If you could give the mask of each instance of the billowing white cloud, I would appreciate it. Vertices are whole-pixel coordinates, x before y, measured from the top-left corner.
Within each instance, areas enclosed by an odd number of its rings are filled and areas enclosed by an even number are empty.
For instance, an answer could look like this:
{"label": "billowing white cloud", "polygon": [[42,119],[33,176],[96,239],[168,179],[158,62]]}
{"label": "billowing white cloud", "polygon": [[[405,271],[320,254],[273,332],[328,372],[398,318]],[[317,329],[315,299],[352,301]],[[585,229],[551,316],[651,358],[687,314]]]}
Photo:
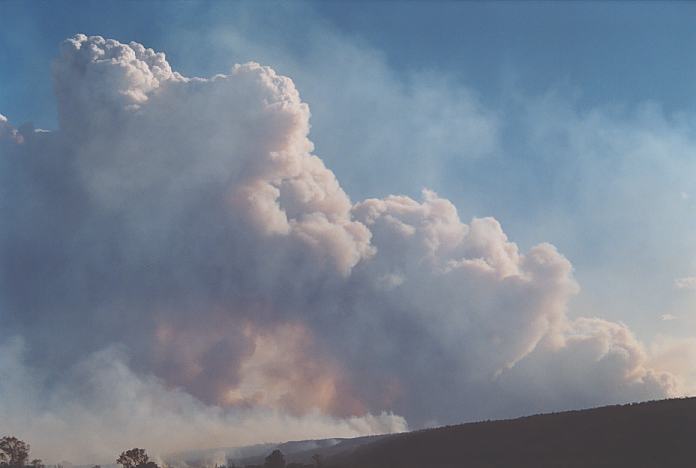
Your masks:
{"label": "billowing white cloud", "polygon": [[696,361],[696,340],[692,337],[674,337],[662,335],[658,335],[650,344],[649,349],[650,365],[655,368],[659,368],[669,372],[677,378],[679,387],[678,394],[683,395],[692,395],[696,393],[696,370],[692,364]]}
{"label": "billowing white cloud", "polygon": [[[320,149],[321,157],[339,176],[342,186],[354,196],[383,195],[394,193],[416,194],[421,187],[435,185],[450,174],[453,166],[494,156],[499,152],[502,116],[484,105],[477,92],[461,85],[456,78],[440,70],[410,69],[395,69],[389,56],[351,34],[344,34],[328,25],[309,9],[285,4],[282,9],[262,13],[264,21],[279,22],[278,27],[261,31],[246,21],[236,21],[234,27],[217,21],[213,12],[210,18],[211,27],[204,31],[186,31],[219,59],[208,61],[203,66],[237,57],[241,60],[259,60],[292,77],[312,109],[313,140]],[[305,25],[306,44],[300,55],[281,37],[289,16]],[[179,54],[179,60],[200,63],[195,52]],[[240,6],[244,16],[258,18],[259,11]],[[177,43],[183,31],[177,30]]]}
{"label": "billowing white cloud", "polygon": [[[639,401],[667,395],[674,396],[682,394],[683,388],[675,376],[662,367],[654,367],[648,352],[625,325],[596,318],[581,318],[567,322],[566,327],[557,334],[548,336],[529,356],[502,378],[505,382],[503,394],[510,411],[526,413],[544,410],[557,410],[573,408],[583,408],[628,401]],[[530,398],[520,398],[524,395],[534,395]]]}
{"label": "billowing white cloud", "polygon": [[[625,325],[594,318],[569,319],[567,303],[578,290],[570,262],[547,242],[522,252],[494,218],[476,218],[466,225],[451,202],[426,189],[420,201],[396,195],[353,203],[314,151],[308,136],[310,112],[290,79],[254,62],[232,67],[231,73],[206,79],[185,77],[173,71],[163,55],[139,45],[78,35],[64,43],[54,69],[61,127],[55,132],[19,131],[0,120],[0,191],[3,228],[0,232],[0,311],[6,324],[0,332],[6,343],[0,388],[0,415],[50,459],[100,457],[136,442],[155,451],[327,435],[345,435],[405,429],[404,416],[415,428],[434,420],[444,423],[530,411],[665,396],[679,391],[673,375],[654,366],[645,349]],[[56,434],[73,427],[74,441],[57,442]],[[11,340],[20,335],[26,344],[21,354]],[[89,440],[90,453],[80,453],[79,440]]]}

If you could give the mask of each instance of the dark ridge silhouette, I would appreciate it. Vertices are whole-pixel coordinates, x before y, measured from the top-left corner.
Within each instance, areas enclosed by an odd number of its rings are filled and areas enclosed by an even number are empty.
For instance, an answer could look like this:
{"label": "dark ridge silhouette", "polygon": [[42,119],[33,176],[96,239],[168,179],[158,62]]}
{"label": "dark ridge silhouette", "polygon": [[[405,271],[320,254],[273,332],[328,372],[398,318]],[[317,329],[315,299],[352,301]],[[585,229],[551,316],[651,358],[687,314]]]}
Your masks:
{"label": "dark ridge silhouette", "polygon": [[[316,440],[290,441],[272,447],[278,449],[284,453],[289,463],[304,464],[317,464],[315,456],[318,455],[323,459],[332,455],[350,452],[358,447],[388,436],[380,435],[375,436],[365,436],[353,438],[339,438]],[[265,459],[265,454],[270,453],[271,450],[266,450],[263,455],[256,455],[254,456],[230,458],[229,463],[242,467],[261,465]]]}
{"label": "dark ridge silhouette", "polygon": [[696,398],[685,398],[531,416],[510,420],[479,422],[387,436],[326,458],[323,467],[328,468],[528,468],[677,468],[696,468]]}

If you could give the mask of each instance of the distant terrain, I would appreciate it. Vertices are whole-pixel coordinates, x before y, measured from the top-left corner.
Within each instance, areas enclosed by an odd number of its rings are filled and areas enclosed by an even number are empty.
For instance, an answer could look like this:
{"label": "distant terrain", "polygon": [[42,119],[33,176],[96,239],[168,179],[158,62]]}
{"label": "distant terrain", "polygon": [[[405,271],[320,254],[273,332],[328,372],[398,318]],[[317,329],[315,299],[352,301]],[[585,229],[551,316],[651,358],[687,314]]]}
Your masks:
{"label": "distant terrain", "polygon": [[[696,398],[686,398],[539,415],[509,420],[479,422],[379,437],[340,440],[333,444],[317,444],[314,449],[293,451],[292,445],[281,445],[288,463],[309,463],[313,454],[321,454],[324,468],[452,468],[456,467],[475,468],[588,468],[592,467],[633,468],[696,467]],[[249,464],[260,461],[248,459]]]}

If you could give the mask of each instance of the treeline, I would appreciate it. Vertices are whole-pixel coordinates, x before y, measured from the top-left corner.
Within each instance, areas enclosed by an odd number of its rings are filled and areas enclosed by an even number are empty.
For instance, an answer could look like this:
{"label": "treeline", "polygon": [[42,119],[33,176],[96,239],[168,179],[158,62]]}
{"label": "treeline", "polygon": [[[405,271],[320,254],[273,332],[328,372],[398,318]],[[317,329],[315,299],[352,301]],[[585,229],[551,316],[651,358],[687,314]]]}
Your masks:
{"label": "treeline", "polygon": [[[30,444],[12,436],[5,436],[0,439],[0,468],[46,468],[40,459],[33,459],[29,462]],[[263,465],[250,465],[238,466],[233,463],[226,466],[216,466],[216,468],[323,468],[322,458],[319,454],[312,456],[314,464],[287,463],[283,454],[280,450],[275,450],[266,457]],[[122,452],[115,462],[125,468],[160,468],[157,463],[151,460],[143,448],[133,448]],[[99,464],[91,468],[102,468]],[[162,468],[169,468],[164,465]]]}

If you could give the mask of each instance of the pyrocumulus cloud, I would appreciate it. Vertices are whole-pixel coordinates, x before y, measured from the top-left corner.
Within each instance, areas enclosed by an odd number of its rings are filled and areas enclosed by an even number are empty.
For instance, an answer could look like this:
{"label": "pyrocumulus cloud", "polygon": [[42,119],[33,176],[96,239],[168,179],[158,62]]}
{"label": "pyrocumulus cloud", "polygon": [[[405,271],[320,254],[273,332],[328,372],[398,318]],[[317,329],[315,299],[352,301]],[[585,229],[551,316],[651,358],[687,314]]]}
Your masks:
{"label": "pyrocumulus cloud", "polygon": [[53,133],[14,127],[0,115],[0,256],[0,312],[4,324],[0,332],[0,418],[7,429],[31,441],[38,454],[51,460],[108,461],[120,450],[137,443],[161,454],[176,448],[237,445],[261,441],[398,431],[436,421],[440,423],[670,395],[681,391],[674,375],[655,366],[643,346],[625,325],[596,318],[570,319],[566,314],[568,301],[578,290],[569,261],[547,242],[522,252],[493,217],[462,222],[453,203],[426,189],[419,200],[400,195],[353,202],[317,155],[309,138],[310,111],[290,79],[254,62],[234,66],[229,73],[205,79],[184,77],[172,69],[163,54],[136,44],[79,35],[64,42],[53,68],[60,127]]}

